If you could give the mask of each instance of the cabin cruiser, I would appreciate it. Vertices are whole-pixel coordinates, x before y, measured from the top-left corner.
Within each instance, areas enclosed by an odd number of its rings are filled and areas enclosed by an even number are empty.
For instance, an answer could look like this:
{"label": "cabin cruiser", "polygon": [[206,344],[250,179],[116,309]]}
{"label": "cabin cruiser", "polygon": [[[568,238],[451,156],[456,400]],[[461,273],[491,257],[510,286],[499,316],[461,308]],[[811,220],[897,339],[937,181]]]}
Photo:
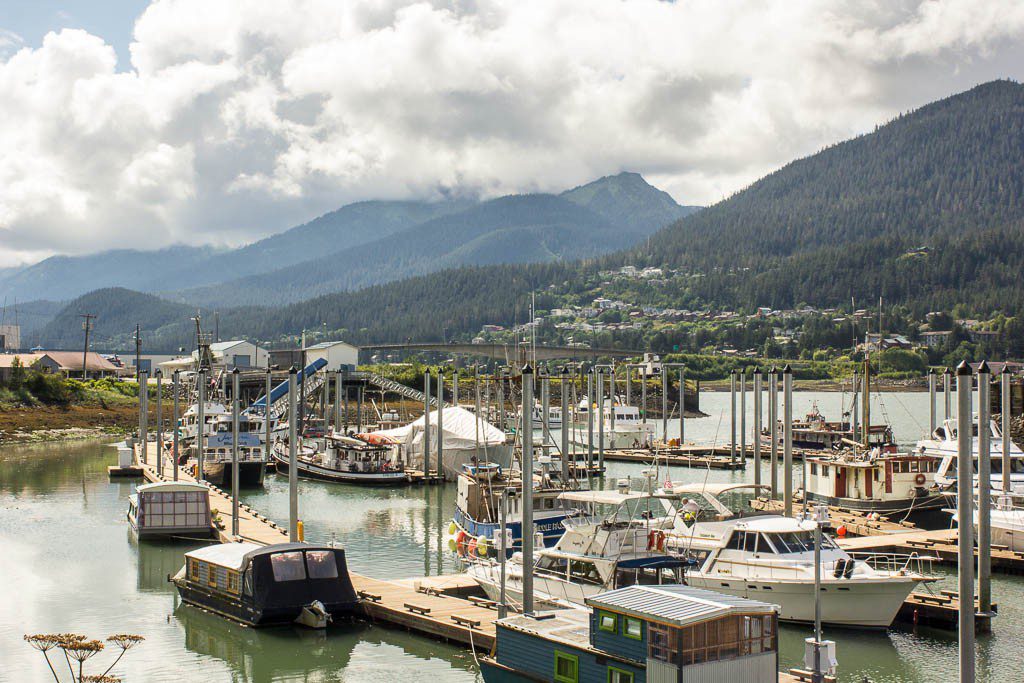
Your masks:
{"label": "cabin cruiser", "polygon": [[[671,493],[686,501],[682,510],[691,514],[678,516],[676,526],[667,536],[666,546],[669,551],[694,559],[697,565],[687,573],[687,585],[746,598],[774,603],[780,607],[779,619],[800,622],[814,622],[814,521],[775,515],[759,515],[743,517],[733,513],[720,499],[723,494],[747,490],[756,491],[758,487],[742,484],[683,484],[672,487]],[[922,559],[914,555],[902,556],[847,553],[824,533],[821,542],[821,616],[825,623],[850,627],[889,627],[907,597],[920,583],[935,580],[923,573]]]}
{"label": "cabin cruiser", "polygon": [[628,405],[616,395],[604,401],[603,415],[599,416],[597,402],[592,403],[586,396],[579,402],[573,424],[572,439],[575,443],[586,446],[590,439],[590,431],[587,423],[588,413],[593,413],[593,445],[597,447],[600,437],[600,422],[604,424],[604,448],[611,449],[636,448],[650,446],[655,436],[655,423],[644,421],[639,407]]}
{"label": "cabin cruiser", "polygon": [[[587,599],[609,590],[634,585],[659,585],[683,583],[684,570],[690,561],[669,555],[665,550],[665,531],[672,528],[673,518],[664,516],[665,502],[648,494],[613,491],[570,491],[559,494],[559,500],[566,505],[581,505],[595,510],[596,514],[567,517],[562,523],[566,531],[552,548],[538,548],[533,569],[534,592],[536,605],[556,608],[584,605]],[[501,578],[500,562],[474,561],[467,572],[492,600],[500,600]],[[521,602],[524,567],[521,552],[516,552],[506,564],[506,598],[516,603]],[[609,508],[610,512],[598,513]]]}
{"label": "cabin cruiser", "polygon": [[806,456],[804,462],[805,473],[803,492],[806,499],[850,510],[895,514],[915,515],[927,511],[939,510],[944,505],[944,495],[934,486],[933,479],[939,465],[939,458],[923,453],[885,453],[876,448],[866,452],[850,450],[816,456]]}
{"label": "cabin cruiser", "polygon": [[[935,457],[940,461],[934,477],[936,483],[942,488],[955,487],[957,482],[957,458],[958,452],[957,419],[949,418],[934,430],[932,438],[918,441],[917,446],[918,452]],[[1003,437],[995,421],[990,421],[988,427],[990,435],[991,470],[991,487],[1000,490],[1003,485],[1002,455]],[[1010,440],[1010,477],[1012,489],[1024,493],[1024,452]],[[974,462],[975,486],[977,486],[977,464],[979,444],[978,425],[976,420],[972,425],[972,454]]]}
{"label": "cabin cruiser", "polygon": [[[300,445],[296,455],[297,476],[325,481],[371,485],[404,485],[412,481],[404,465],[396,455],[398,451],[385,444],[379,443],[374,444],[360,438],[339,433],[333,433],[325,439],[314,441],[317,446]],[[289,446],[284,442],[278,442],[272,452],[272,457],[278,472],[287,473],[290,466]]]}
{"label": "cabin cruiser", "polygon": [[265,546],[244,542],[205,546],[185,554],[185,565],[172,579],[183,601],[250,626],[260,626],[295,623],[315,628],[324,628],[334,617],[351,614],[359,602],[350,578],[343,549],[302,543],[284,543]]}
{"label": "cabin cruiser", "polygon": [[[992,491],[991,496],[990,517],[991,545],[1005,546],[1009,551],[1017,553],[1024,552],[1024,494]],[[975,500],[973,511],[974,528],[977,535],[979,513],[977,497],[977,488],[974,492]],[[952,515],[953,523],[958,522],[958,511],[957,506],[945,511]],[[955,494],[952,498],[953,504],[958,503]]]}
{"label": "cabin cruiser", "polygon": [[[487,557],[495,539],[500,536],[502,500],[507,499],[508,505],[506,531],[511,540],[507,555],[522,544],[522,482],[521,471],[507,471],[500,464],[489,462],[465,464],[457,480],[457,496],[454,516],[449,526],[450,549],[461,555]],[[538,546],[554,545],[564,532],[563,521],[568,517],[579,514],[579,507],[565,504],[559,497],[566,489],[578,486],[577,481],[562,482],[560,475],[560,468],[550,456],[539,456],[533,477],[533,523]]]}

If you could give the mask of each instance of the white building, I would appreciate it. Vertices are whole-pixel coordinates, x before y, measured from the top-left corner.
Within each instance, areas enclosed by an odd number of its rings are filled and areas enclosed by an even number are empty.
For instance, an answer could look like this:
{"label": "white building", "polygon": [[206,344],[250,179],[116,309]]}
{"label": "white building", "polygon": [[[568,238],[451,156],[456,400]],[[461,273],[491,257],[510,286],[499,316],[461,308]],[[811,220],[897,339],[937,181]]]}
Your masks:
{"label": "white building", "polygon": [[306,354],[306,362],[310,363],[321,358],[327,362],[327,369],[336,370],[346,365],[350,370],[355,370],[358,363],[359,347],[340,341],[326,341],[307,347]]}
{"label": "white building", "polygon": [[245,340],[213,342],[210,346],[215,365],[223,365],[229,369],[240,368],[266,368],[268,359],[268,352]]}

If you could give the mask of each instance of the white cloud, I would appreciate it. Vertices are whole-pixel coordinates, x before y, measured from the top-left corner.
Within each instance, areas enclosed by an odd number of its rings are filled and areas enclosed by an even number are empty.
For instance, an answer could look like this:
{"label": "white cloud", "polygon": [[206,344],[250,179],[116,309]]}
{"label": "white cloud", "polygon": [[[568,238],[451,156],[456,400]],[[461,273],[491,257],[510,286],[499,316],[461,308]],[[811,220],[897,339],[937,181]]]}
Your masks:
{"label": "white cloud", "polygon": [[783,163],[860,132],[898,113],[992,78],[1024,76],[1024,5],[1014,1],[930,0],[864,3],[819,0],[799,3],[628,0],[471,0],[435,2],[305,0],[301,2],[157,0],[136,21],[130,69],[117,72],[115,51],[100,38],[76,29],[48,34],[39,47],[23,47],[18,36],[0,31],[0,265],[30,255],[92,251],[113,246],[159,246],[173,242],[239,242],[278,230],[349,201],[377,197],[427,196],[449,190],[488,195],[514,191],[559,190],[607,173],[637,169],[685,203],[714,202]]}

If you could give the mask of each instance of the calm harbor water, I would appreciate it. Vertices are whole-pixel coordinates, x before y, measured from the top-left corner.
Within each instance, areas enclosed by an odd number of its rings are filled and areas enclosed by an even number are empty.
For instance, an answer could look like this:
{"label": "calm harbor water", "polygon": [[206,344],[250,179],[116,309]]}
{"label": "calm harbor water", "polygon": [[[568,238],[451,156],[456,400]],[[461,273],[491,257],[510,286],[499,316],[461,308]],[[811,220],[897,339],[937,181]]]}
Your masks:
{"label": "calm harbor water", "polygon": [[[178,681],[186,671],[190,680],[236,681],[481,681],[470,652],[398,631],[358,623],[335,627],[325,634],[289,629],[253,631],[182,605],[166,576],[179,570],[187,545],[138,544],[131,539],[124,516],[133,482],[109,482],[105,468],[115,460],[114,450],[97,442],[0,448],[0,681],[45,681],[49,675],[42,657],[20,640],[24,633],[73,631],[97,637],[124,632],[143,634],[147,642],[124,658],[114,672],[128,681]],[[310,540],[339,542],[346,547],[351,568],[385,579],[458,572],[458,563],[446,551],[446,529],[454,501],[454,486],[382,490],[300,481],[300,511]],[[956,634],[926,629],[883,632],[825,631],[837,644],[843,683],[956,681]],[[1024,680],[1024,579],[997,575],[993,593],[1001,608],[992,635],[978,639],[979,681]],[[875,396],[874,415],[889,417],[901,442],[912,443],[927,429],[927,396],[918,392]],[[711,417],[687,421],[687,440],[728,442],[728,393],[705,393],[700,406]],[[279,522],[287,517],[287,480],[271,475],[263,489],[245,492],[245,500]],[[801,416],[815,403],[830,418],[838,415],[841,393],[797,392],[793,415]],[[782,665],[798,664],[808,628],[783,626],[780,640]],[[752,474],[675,469],[672,479],[740,482]],[[641,465],[610,463],[606,486],[612,486],[615,478],[639,474]],[[100,673],[113,657],[103,652],[91,672]],[[956,575],[942,569],[950,587]]]}

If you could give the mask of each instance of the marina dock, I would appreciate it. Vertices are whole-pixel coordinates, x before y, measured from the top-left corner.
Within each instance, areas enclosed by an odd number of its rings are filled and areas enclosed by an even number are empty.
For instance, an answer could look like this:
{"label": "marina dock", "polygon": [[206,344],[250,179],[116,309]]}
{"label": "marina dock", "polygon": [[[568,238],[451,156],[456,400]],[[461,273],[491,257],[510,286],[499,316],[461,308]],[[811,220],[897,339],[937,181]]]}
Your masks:
{"label": "marina dock", "polygon": [[[864,512],[843,509],[833,506],[828,506],[830,520],[829,525],[833,529],[843,526],[851,536],[872,536],[919,531],[914,523],[906,521],[894,521],[891,517],[881,516],[877,519],[872,519]],[[781,500],[766,498],[757,498],[750,502],[752,508],[759,511],[783,515],[784,504]],[[797,506],[802,503],[802,499],[796,497],[794,501]]]}
{"label": "marina dock", "polygon": [[642,448],[605,450],[604,457],[606,461],[636,462],[665,464],[669,466],[689,467],[724,470],[743,470],[746,466],[744,459],[737,454],[737,459],[731,460],[729,448],[692,445],[685,445],[681,447],[646,449]]}
{"label": "marina dock", "polygon": [[[837,543],[846,551],[884,552],[901,553],[916,552],[934,557],[937,563],[955,566],[957,562],[957,542],[958,536],[956,528],[947,530],[894,533],[853,538],[836,539]],[[991,562],[993,571],[1024,576],[1024,553],[1011,551],[1004,546],[991,545]]]}

